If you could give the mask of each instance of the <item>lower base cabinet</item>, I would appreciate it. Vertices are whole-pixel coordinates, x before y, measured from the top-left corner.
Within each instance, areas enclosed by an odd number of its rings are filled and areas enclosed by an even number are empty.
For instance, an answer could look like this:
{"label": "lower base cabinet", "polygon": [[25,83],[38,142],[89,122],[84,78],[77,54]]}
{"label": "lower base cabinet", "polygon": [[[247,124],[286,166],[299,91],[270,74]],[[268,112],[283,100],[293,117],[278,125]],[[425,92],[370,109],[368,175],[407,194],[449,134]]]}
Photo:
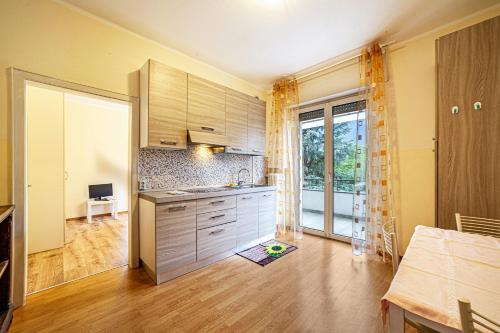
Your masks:
{"label": "lower base cabinet", "polygon": [[168,203],[155,203],[142,198],[139,200],[140,254],[141,262],[148,274],[158,284],[223,259],[232,255],[237,251],[245,249],[275,237],[276,227],[276,197],[274,191],[261,192]]}

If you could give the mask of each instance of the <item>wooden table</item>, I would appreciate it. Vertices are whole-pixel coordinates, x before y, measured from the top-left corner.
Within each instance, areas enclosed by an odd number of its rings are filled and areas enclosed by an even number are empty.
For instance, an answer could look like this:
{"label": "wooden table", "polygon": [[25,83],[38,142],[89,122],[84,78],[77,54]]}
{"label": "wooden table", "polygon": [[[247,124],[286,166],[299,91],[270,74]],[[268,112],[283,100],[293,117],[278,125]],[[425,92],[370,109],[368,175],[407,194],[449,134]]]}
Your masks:
{"label": "wooden table", "polygon": [[404,332],[404,318],[408,318],[440,332],[461,332],[461,328],[457,298],[465,298],[470,300],[473,309],[495,320],[500,320],[500,240],[495,238],[421,226],[417,226],[402,261],[387,293],[382,299],[382,308],[384,320],[389,314],[389,329],[391,333]]}

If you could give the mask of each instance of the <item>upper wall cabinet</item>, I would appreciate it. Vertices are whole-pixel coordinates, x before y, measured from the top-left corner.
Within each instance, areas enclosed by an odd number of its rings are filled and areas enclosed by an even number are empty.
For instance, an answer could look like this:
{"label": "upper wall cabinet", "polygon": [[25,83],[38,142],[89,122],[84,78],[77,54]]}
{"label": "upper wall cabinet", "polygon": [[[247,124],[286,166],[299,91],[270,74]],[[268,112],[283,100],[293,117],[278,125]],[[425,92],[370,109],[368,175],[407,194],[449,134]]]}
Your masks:
{"label": "upper wall cabinet", "polygon": [[248,96],[228,88],[226,91],[226,136],[227,134],[229,144],[226,148],[226,152],[246,154],[248,151]]}
{"label": "upper wall cabinet", "polygon": [[266,148],[266,111],[265,102],[253,97],[248,97],[248,153],[254,155],[264,155]]}
{"label": "upper wall cabinet", "polygon": [[187,130],[186,126],[187,116],[187,100],[188,96],[187,87],[187,73],[164,65],[153,60],[149,60],[140,70],[140,99],[141,103],[140,132],[140,141],[141,147],[161,147],[175,149],[187,149]]}
{"label": "upper wall cabinet", "polygon": [[187,126],[188,130],[222,135],[226,135],[226,88],[217,84],[192,75],[188,73],[188,111]]}

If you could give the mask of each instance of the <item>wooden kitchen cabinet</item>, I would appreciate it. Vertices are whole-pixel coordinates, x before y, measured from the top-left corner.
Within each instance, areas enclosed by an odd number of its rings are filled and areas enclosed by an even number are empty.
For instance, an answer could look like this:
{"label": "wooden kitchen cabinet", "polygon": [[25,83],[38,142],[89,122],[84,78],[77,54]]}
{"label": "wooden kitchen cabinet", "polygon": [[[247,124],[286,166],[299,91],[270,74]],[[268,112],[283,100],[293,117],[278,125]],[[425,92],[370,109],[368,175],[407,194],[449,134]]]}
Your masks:
{"label": "wooden kitchen cabinet", "polygon": [[187,73],[162,64],[153,60],[148,60],[144,66],[140,69],[140,101],[141,105],[140,116],[140,143],[141,147],[158,147],[174,149],[186,149],[187,145],[187,127],[186,123],[187,119],[188,96],[187,89]]}
{"label": "wooden kitchen cabinet", "polygon": [[248,245],[259,238],[258,230],[259,206],[259,193],[253,193],[249,194],[237,195],[237,221],[236,225],[237,243],[237,249],[244,249]]}
{"label": "wooden kitchen cabinet", "polygon": [[248,96],[231,89],[226,89],[226,134],[228,138],[229,144],[226,148],[225,152],[244,154],[248,152]]}
{"label": "wooden kitchen cabinet", "polygon": [[266,111],[265,102],[253,97],[248,97],[248,153],[254,155],[265,155],[266,145]]}
{"label": "wooden kitchen cabinet", "polygon": [[274,191],[272,192],[266,192],[258,193],[259,206],[258,213],[258,230],[259,238],[270,236],[274,237],[276,230],[276,208],[277,210],[276,201],[276,195]]}
{"label": "wooden kitchen cabinet", "polygon": [[222,86],[204,79],[188,74],[188,109],[187,126],[188,130],[222,135],[226,135],[226,88]]}

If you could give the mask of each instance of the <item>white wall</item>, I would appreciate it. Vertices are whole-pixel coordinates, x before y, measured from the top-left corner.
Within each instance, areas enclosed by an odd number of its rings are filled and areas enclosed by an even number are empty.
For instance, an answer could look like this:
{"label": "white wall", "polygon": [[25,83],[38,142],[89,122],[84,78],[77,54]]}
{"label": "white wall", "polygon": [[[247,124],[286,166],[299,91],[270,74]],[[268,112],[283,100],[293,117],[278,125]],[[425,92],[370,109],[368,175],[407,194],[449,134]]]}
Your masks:
{"label": "white wall", "polygon": [[[118,201],[118,211],[128,211],[128,156],[129,122],[130,107],[126,104],[92,97],[65,93],[64,101],[65,115],[65,168],[67,175],[67,179],[65,183],[65,210],[66,218],[86,216],[86,201],[88,197],[88,184],[113,183],[114,194]],[[95,207],[93,214],[109,212],[109,208]]]}

